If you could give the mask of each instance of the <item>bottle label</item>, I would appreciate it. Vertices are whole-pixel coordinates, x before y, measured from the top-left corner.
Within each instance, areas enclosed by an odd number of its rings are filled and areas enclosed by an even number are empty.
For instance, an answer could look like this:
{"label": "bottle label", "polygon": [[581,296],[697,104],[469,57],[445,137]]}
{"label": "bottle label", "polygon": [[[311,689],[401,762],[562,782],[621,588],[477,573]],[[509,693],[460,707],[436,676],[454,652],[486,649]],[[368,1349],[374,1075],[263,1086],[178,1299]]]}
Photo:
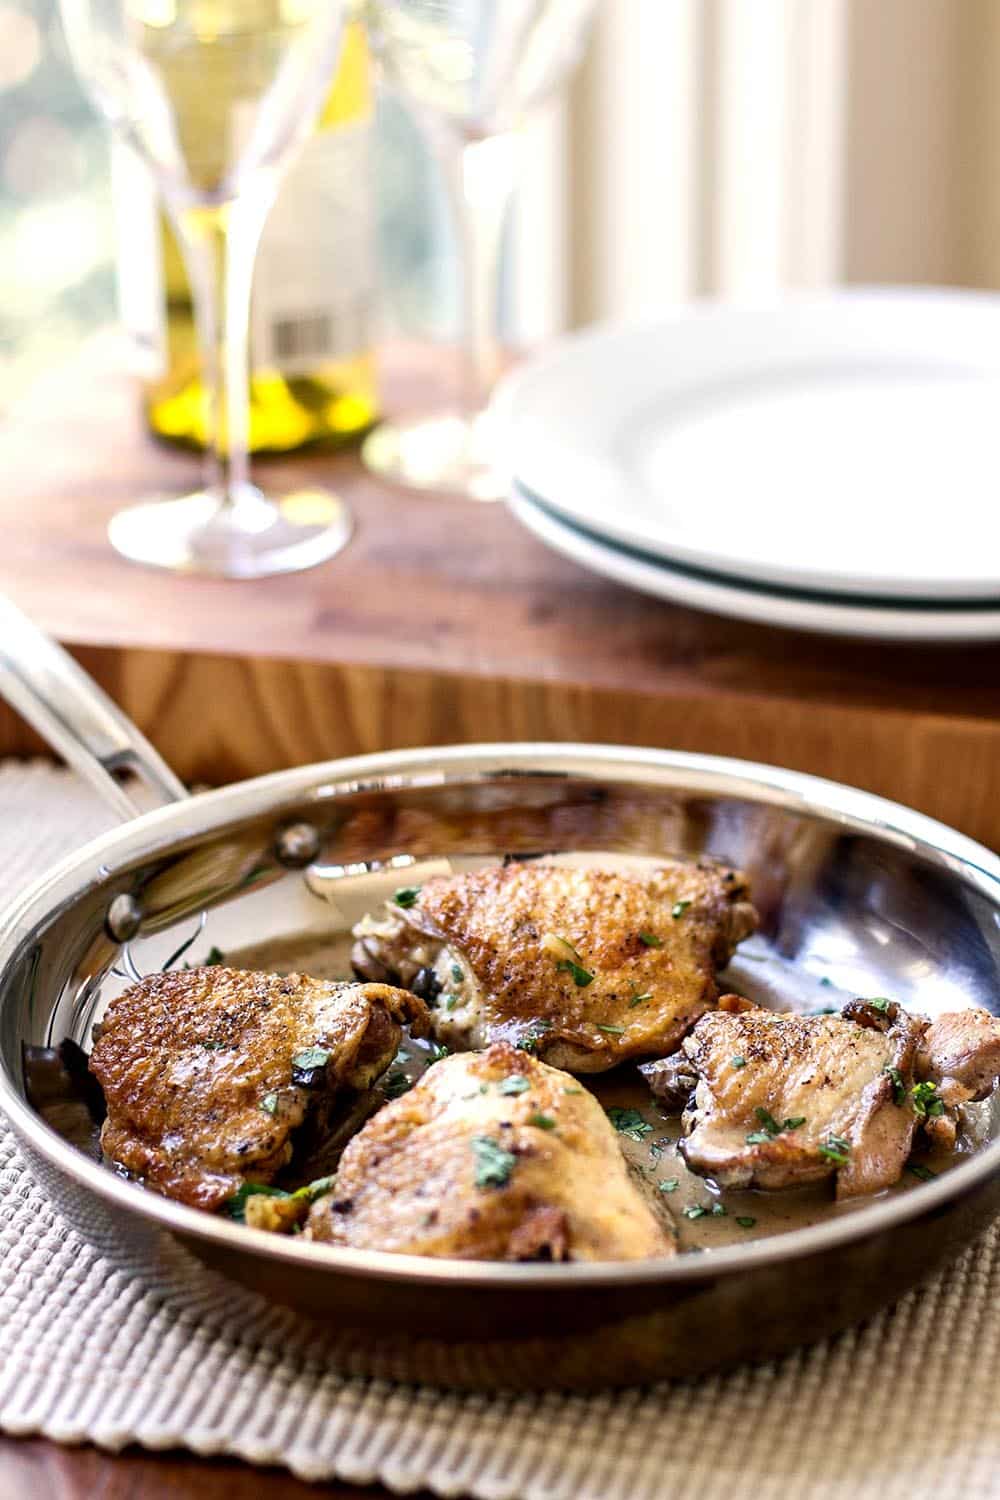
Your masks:
{"label": "bottle label", "polygon": [[252,364],[255,371],[273,370],[287,376],[307,374],[319,365],[354,356],[370,348],[376,290],[374,221],[370,193],[371,124],[367,120],[320,131],[310,138],[281,186],[264,229],[254,271],[251,325]]}

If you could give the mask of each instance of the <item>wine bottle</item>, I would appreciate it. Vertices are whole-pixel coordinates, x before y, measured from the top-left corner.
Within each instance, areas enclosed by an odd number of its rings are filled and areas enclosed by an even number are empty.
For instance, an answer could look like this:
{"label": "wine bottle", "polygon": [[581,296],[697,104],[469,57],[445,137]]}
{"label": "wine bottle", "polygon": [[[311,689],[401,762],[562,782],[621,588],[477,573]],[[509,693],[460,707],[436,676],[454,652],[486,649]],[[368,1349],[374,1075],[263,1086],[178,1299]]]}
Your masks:
{"label": "wine bottle", "polygon": [[[344,443],[366,431],[378,416],[373,345],[376,294],[374,212],[371,194],[372,85],[367,36],[362,22],[352,19],[345,28],[339,66],[316,129],[287,174],[265,224],[254,270],[251,318],[250,451],[287,452],[313,442]],[[143,407],[149,428],[159,437],[188,448],[206,446],[206,415],[189,287],[181,255],[144,166],[121,149],[113,161],[113,191],[118,231],[118,284],[122,319],[144,355]]]}

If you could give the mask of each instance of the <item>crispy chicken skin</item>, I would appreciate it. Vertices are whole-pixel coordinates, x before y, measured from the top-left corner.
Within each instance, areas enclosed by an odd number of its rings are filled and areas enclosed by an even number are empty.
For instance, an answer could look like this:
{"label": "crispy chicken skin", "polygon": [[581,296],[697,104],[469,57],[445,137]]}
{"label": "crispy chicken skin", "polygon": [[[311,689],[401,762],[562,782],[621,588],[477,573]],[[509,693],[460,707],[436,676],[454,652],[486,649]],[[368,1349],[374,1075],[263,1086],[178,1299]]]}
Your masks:
{"label": "crispy chicken skin", "polygon": [[681,1149],[689,1167],[727,1187],[776,1189],[806,1184],[835,1174],[838,1200],[879,1191],[898,1180],[910,1151],[918,1117],[911,1102],[919,1044],[927,1023],[910,1017],[897,1004],[853,1002],[838,1015],[805,1016],[725,1007],[700,1019],[675,1056],[642,1068],[655,1095],[670,1106],[693,1091],[693,1101],[682,1117],[685,1134]]}
{"label": "crispy chicken skin", "polygon": [[394,1058],[404,1021],[418,1032],[426,1027],[426,1009],[414,995],[382,985],[319,981],[297,974],[282,977],[214,966],[152,975],[115,998],[97,1029],[90,1065],[104,1092],[108,1112],[100,1140],[105,1155],[154,1190],[195,1207],[214,1210],[245,1182],[268,1183],[290,1160],[300,1126],[321,1134],[344,1091],[366,1089]]}
{"label": "crispy chicken skin", "polygon": [[307,1232],[312,1238],[339,1245],[401,1253],[480,1260],[628,1260],[675,1254],[674,1238],[634,1186],[613,1129],[599,1103],[571,1077],[502,1042],[482,1052],[451,1055],[432,1065],[413,1089],[378,1112],[344,1150],[333,1192],[312,1205]]}
{"label": "crispy chicken skin", "polygon": [[427,881],[404,907],[390,900],[381,919],[366,918],[355,928],[354,967],[360,977],[411,984],[431,1003],[434,1034],[452,1047],[475,1049],[500,1039],[523,1045],[555,1066],[583,1073],[604,1071],[629,1058],[668,1052],[718,997],[716,976],[740,941],[754,931],[757,919],[743,874],[711,863],[668,862],[647,873],[522,862]]}

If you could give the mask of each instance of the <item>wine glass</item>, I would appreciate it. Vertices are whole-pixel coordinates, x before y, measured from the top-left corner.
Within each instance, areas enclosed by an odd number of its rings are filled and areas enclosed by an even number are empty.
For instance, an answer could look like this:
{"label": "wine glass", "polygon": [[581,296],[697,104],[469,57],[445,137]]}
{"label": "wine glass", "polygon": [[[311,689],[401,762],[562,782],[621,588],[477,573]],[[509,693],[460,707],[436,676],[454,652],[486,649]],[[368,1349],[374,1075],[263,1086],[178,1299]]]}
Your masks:
{"label": "wine glass", "polygon": [[464,331],[461,390],[454,410],[406,423],[383,423],[367,437],[362,454],[370,469],[407,486],[450,490],[471,499],[494,500],[503,496],[503,479],[492,467],[484,407],[499,371],[497,308],[499,257],[504,221],[517,177],[520,125],[560,84],[581,56],[597,0],[368,0],[369,23],[386,78],[408,102],[423,125],[442,167],[458,224],[463,275]]}
{"label": "wine glass", "polygon": [[174,227],[190,282],[208,406],[206,427],[213,437],[204,487],[181,498],[149,500],[117,513],[109,525],[109,539],[120,553],[147,566],[249,579],[309,567],[337,553],[351,535],[350,515],[339,498],[313,486],[272,497],[250,481],[248,353],[251,278],[259,237],[285,167],[311,131],[337,61],[345,0],[60,0],[63,27],[75,66],[98,112],[151,169]]}

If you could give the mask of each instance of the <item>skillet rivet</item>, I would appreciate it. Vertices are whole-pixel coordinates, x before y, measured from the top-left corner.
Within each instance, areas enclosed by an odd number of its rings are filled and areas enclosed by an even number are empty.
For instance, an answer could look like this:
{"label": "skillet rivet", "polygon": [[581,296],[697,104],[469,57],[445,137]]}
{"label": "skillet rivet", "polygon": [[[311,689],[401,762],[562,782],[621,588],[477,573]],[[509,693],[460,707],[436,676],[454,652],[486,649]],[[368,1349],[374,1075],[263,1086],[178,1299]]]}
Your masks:
{"label": "skillet rivet", "polygon": [[137,933],[141,925],[143,915],[141,906],[134,896],[124,893],[114,898],[109,907],[106,919],[107,930],[112,939],[120,943],[129,942]]}
{"label": "skillet rivet", "polygon": [[279,835],[276,842],[276,856],[280,863],[289,868],[303,868],[316,859],[320,850],[320,840],[316,829],[308,823],[300,822],[286,827]]}

